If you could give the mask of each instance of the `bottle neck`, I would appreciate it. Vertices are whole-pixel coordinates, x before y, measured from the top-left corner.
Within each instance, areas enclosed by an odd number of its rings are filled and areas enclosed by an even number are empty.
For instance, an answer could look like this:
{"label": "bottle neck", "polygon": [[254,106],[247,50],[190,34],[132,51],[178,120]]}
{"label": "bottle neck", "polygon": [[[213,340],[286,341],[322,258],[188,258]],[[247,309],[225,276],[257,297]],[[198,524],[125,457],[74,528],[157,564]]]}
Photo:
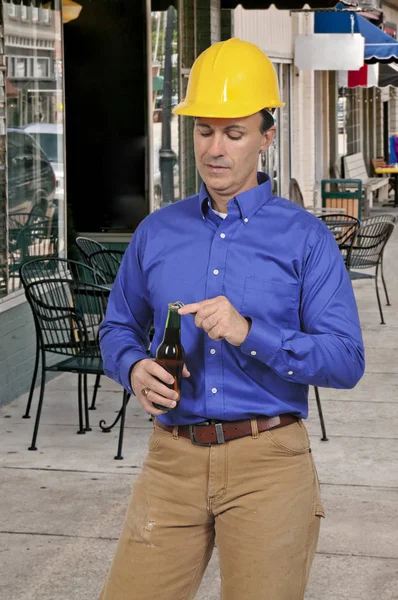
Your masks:
{"label": "bottle neck", "polygon": [[172,342],[180,341],[181,318],[177,310],[170,310],[169,308],[165,328],[163,341]]}

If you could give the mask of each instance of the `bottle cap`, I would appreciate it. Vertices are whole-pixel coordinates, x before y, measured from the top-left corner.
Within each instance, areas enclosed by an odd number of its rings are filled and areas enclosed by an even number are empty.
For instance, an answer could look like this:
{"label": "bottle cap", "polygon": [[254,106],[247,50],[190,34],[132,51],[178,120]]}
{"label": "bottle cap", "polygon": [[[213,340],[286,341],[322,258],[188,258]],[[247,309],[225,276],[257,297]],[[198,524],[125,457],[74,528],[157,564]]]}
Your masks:
{"label": "bottle cap", "polygon": [[183,307],[184,305],[184,303],[180,301],[178,301],[174,302],[168,303],[168,309],[171,310],[177,311],[178,309]]}

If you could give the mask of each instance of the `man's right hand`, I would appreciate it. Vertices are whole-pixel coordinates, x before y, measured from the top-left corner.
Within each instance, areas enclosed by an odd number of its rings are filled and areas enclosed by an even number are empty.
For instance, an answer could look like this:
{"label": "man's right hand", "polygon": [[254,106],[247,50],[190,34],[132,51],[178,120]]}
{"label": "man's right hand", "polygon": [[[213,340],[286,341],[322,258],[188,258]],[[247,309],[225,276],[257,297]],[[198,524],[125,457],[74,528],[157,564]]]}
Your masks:
{"label": "man's right hand", "polygon": [[[131,386],[135,394],[145,411],[155,416],[164,414],[164,412],[155,408],[152,402],[165,406],[165,410],[176,407],[178,395],[173,389],[168,388],[166,384],[173,384],[174,380],[173,376],[160,365],[153,358],[141,360],[134,365],[130,375]],[[190,375],[185,364],[182,375],[187,378]],[[147,390],[146,396],[142,391]]]}

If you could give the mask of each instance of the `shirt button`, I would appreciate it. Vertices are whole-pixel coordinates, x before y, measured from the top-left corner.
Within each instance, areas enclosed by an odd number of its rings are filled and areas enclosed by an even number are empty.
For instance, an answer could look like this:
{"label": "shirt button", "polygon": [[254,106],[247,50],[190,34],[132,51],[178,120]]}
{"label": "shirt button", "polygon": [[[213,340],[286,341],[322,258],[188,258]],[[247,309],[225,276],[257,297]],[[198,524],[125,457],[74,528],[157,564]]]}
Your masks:
{"label": "shirt button", "polygon": [[216,389],[218,388],[213,387],[211,391],[212,391],[213,394],[216,394],[218,390]]}
{"label": "shirt button", "polygon": [[214,269],[213,272],[214,275],[218,275],[219,274],[219,270],[218,269]]}
{"label": "shirt button", "polygon": [[214,355],[216,352],[216,350],[215,349],[211,349],[210,352],[210,354]]}
{"label": "shirt button", "polygon": [[220,238],[224,239],[226,236],[226,234],[225,233],[221,233],[220,236]]}
{"label": "shirt button", "polygon": [[248,218],[244,218],[244,222],[247,223],[248,222]]}
{"label": "shirt button", "polygon": [[257,352],[253,350],[252,352],[251,350],[251,355],[254,356],[256,356]]}
{"label": "shirt button", "polygon": [[288,374],[288,375],[292,375],[295,373],[293,371],[289,371]]}

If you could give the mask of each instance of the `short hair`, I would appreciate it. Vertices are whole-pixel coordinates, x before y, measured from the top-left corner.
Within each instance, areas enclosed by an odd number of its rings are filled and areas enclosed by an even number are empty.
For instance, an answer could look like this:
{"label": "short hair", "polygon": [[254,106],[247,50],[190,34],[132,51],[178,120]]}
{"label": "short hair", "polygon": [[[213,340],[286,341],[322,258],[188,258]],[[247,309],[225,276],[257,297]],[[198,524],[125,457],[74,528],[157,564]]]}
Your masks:
{"label": "short hair", "polygon": [[275,122],[274,119],[273,115],[271,113],[268,109],[264,108],[260,112],[262,119],[260,127],[260,130],[262,134],[264,133],[273,126]]}

